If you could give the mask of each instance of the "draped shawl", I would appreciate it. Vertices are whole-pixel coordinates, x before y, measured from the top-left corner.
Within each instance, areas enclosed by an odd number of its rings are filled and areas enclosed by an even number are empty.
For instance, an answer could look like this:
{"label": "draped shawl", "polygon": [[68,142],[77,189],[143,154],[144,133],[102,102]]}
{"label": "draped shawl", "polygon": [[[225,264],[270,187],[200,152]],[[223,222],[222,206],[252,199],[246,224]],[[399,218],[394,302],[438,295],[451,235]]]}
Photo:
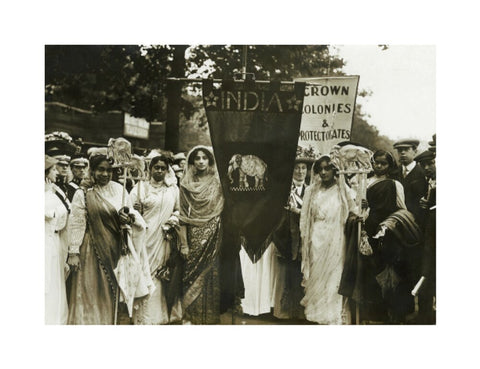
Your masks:
{"label": "draped shawl", "polygon": [[[179,218],[183,223],[200,226],[206,223],[211,219],[220,215],[223,209],[224,201],[217,169],[214,163],[210,163],[206,176],[201,179],[197,176],[195,167],[191,164],[187,164],[184,176],[181,181],[180,202],[180,214]],[[196,146],[187,154],[187,163],[189,163],[190,156],[196,149],[200,149],[211,152],[211,149],[205,146]]]}
{"label": "draped shawl", "polygon": [[114,272],[120,257],[121,243],[120,221],[119,216],[115,208],[96,191],[92,189],[86,192],[86,203],[88,211],[88,227],[90,227],[91,241],[96,255],[99,262],[107,276],[108,280],[113,292],[115,298],[117,284]]}

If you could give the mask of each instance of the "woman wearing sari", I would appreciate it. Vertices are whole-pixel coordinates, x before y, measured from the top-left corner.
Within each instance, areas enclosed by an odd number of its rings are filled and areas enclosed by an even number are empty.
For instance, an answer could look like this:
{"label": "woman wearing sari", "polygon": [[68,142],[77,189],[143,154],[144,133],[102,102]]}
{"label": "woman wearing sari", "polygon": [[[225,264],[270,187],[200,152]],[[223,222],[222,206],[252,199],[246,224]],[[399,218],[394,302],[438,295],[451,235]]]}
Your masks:
{"label": "woman wearing sari", "polygon": [[346,184],[343,177],[338,178],[338,170],[328,155],[324,155],[314,162],[313,167],[312,183],[306,190],[300,218],[300,229],[302,241],[302,256],[301,265],[303,276],[302,284],[305,289],[305,295],[301,302],[305,309],[305,316],[307,320],[321,324],[344,324],[349,323],[346,317],[344,298],[338,292],[345,256],[345,237],[344,230],[349,212],[357,212],[353,198],[352,191]]}
{"label": "woman wearing sari", "polygon": [[55,181],[58,172],[56,166],[57,160],[49,156],[45,155],[45,324],[66,324],[68,313],[66,294],[65,277],[66,261],[64,257],[63,248],[59,232],[66,228],[68,213],[63,203],[55,193],[56,189]]}
{"label": "woman wearing sari", "polygon": [[411,230],[415,232],[416,226],[413,221],[413,217],[409,220],[410,213],[406,209],[404,192],[402,184],[394,178],[396,170],[395,160],[391,154],[382,150],[377,150],[373,156],[373,162],[374,175],[368,179],[367,187],[368,215],[365,221],[365,229],[374,254],[368,256],[360,255],[360,266],[364,271],[358,275],[364,280],[357,284],[361,290],[355,293],[357,301],[361,303],[361,316],[364,320],[385,321],[392,323],[398,323],[404,321],[406,315],[414,310],[414,300],[410,293],[412,287],[409,282],[412,267],[410,251],[415,252],[415,248],[404,247],[410,242],[407,237],[407,232],[398,233],[400,226],[392,228],[393,222],[388,220],[395,213],[399,220],[396,224],[406,224],[404,230]]}
{"label": "woman wearing sari", "polygon": [[183,282],[184,286],[183,301],[184,317],[186,321],[195,324],[218,324],[220,320],[219,250],[222,238],[220,217],[223,209],[224,200],[213,154],[209,148],[204,146],[196,146],[187,154],[187,167],[181,182],[180,191],[180,217],[181,225],[180,238],[181,252],[186,258],[184,268]]}
{"label": "woman wearing sari", "polygon": [[138,182],[130,194],[135,209],[141,212],[143,217],[147,224],[146,241],[146,247],[151,275],[155,285],[155,290],[140,306],[134,315],[134,324],[166,324],[170,322],[181,320],[181,302],[177,297],[170,317],[162,275],[171,254],[170,241],[167,233],[178,225],[179,205],[179,190],[176,184],[176,178],[170,166],[170,161],[164,154],[152,158],[149,165],[150,179],[147,183]]}
{"label": "woman wearing sari", "polygon": [[[124,298],[128,295],[130,307],[132,296],[125,293],[126,289],[135,289],[135,298],[148,294],[151,283],[148,265],[142,262],[144,246],[141,237],[145,230],[145,222],[137,211],[132,208],[130,199],[120,184],[112,181],[112,162],[103,155],[96,155],[90,159],[91,183],[76,191],[72,203],[72,210],[68,226],[69,240],[69,253],[68,262],[73,272],[71,285],[68,324],[115,324],[121,287]],[[120,274],[117,267],[124,265],[120,263],[122,255],[133,255],[135,262],[130,258],[130,270],[126,273],[124,268]],[[133,229],[135,250],[131,246],[130,236]],[[124,199],[125,205],[129,211],[122,207]],[[130,233],[126,236],[125,229]]]}

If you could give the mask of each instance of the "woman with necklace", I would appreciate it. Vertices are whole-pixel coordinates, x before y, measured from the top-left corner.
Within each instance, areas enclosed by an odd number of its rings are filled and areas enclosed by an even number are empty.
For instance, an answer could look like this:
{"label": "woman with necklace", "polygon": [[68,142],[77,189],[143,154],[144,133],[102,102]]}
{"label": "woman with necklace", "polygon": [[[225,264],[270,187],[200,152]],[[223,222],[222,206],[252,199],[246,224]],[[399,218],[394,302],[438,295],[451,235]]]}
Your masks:
{"label": "woman with necklace", "polygon": [[187,322],[195,324],[218,324],[220,320],[219,252],[222,239],[221,218],[224,202],[220,181],[211,149],[204,146],[196,146],[187,154],[187,166],[180,185],[180,214],[179,218],[181,222],[180,243],[181,252],[185,257],[183,282],[184,286],[183,302],[184,316]]}
{"label": "woman with necklace", "polygon": [[305,309],[305,316],[307,320],[321,324],[346,324],[343,296],[338,293],[339,286],[344,263],[345,251],[345,237],[344,230],[349,212],[358,212],[353,199],[353,192],[344,182],[343,177],[338,178],[338,170],[328,155],[324,155],[313,163],[312,183],[306,190],[300,218],[300,229],[302,241],[302,267],[303,279],[302,284],[305,290],[305,295],[301,302]]}
{"label": "woman with necklace", "polygon": [[170,316],[166,297],[165,284],[161,279],[165,277],[161,272],[167,270],[166,265],[171,253],[169,233],[178,224],[179,206],[179,190],[176,184],[176,178],[170,166],[170,159],[163,155],[152,157],[149,166],[150,179],[147,183],[140,182],[135,185],[130,194],[134,202],[134,208],[140,212],[147,224],[146,241],[146,247],[151,275],[155,286],[153,293],[139,306],[134,315],[134,324],[165,324],[176,321],[181,320],[181,309],[180,300],[176,299]]}

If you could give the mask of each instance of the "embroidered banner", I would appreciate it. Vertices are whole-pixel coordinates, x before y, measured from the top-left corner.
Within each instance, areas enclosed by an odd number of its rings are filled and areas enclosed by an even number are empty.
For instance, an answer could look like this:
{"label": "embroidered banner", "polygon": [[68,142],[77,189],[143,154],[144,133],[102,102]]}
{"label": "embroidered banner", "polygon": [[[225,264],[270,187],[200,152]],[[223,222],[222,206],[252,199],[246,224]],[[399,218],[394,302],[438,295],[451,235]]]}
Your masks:
{"label": "embroidered banner", "polygon": [[265,83],[224,81],[214,85],[212,81],[205,80],[203,84],[203,98],[208,120],[211,138],[225,199],[224,222],[225,231],[238,247],[242,244],[253,262],[259,259],[270,242],[271,233],[279,221],[289,194],[298,139],[305,87],[305,83],[283,84],[276,82]]}
{"label": "embroidered banner", "polygon": [[298,143],[300,151],[311,154],[317,157],[321,154],[329,154],[332,147],[340,142],[350,140],[359,76],[347,76],[343,77],[333,77],[301,78],[297,80],[308,83],[305,89],[305,94],[299,139]]}

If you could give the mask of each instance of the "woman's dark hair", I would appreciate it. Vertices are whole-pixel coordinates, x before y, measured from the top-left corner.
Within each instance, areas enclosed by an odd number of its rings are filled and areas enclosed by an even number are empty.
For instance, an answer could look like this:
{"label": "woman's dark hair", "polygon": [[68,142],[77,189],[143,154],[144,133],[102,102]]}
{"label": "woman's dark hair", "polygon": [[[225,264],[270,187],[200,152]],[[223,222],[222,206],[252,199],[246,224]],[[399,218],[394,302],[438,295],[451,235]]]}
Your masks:
{"label": "woman's dark hair", "polygon": [[172,165],[172,161],[171,158],[166,156],[162,154],[163,155],[156,156],[150,160],[149,169],[151,172],[152,167],[160,161],[163,161],[167,166]]}
{"label": "woman's dark hair", "polygon": [[108,156],[104,155],[96,155],[92,157],[91,157],[89,161],[90,165],[90,168],[93,173],[98,166],[98,165],[104,161],[106,161],[110,163],[111,165],[113,164],[113,160],[106,157]]}
{"label": "woman's dark hair", "polygon": [[214,164],[215,162],[213,154],[207,149],[205,148],[200,147],[195,149],[191,152],[189,157],[188,160],[188,164],[194,165],[194,160],[198,152],[201,151],[208,157],[209,162],[209,166],[215,165]]}
{"label": "woman's dark hair", "polygon": [[321,164],[324,162],[328,164],[333,171],[334,176],[338,176],[338,170],[336,166],[331,162],[331,158],[328,156],[322,156],[314,162],[313,166],[313,170],[314,174],[319,174],[321,169]]}
{"label": "woman's dark hair", "polygon": [[373,154],[372,161],[372,166],[374,163],[376,158],[378,157],[385,156],[386,159],[389,165],[387,176],[391,178],[396,178],[398,174],[398,166],[393,156],[390,152],[383,150],[378,150]]}

